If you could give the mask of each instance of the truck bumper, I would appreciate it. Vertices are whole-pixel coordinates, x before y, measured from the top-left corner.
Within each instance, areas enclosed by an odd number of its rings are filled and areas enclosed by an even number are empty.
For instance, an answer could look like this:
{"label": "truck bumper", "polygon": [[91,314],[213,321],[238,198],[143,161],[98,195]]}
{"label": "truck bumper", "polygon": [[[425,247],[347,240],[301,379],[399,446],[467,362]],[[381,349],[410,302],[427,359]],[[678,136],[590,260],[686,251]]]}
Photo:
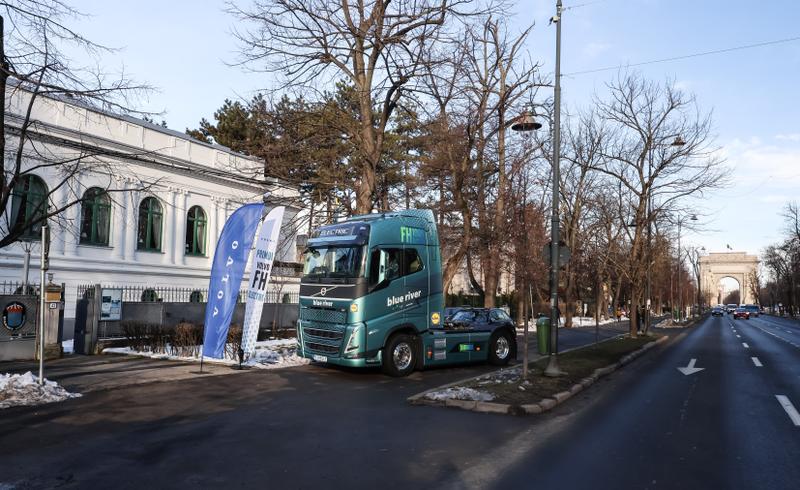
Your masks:
{"label": "truck bumper", "polygon": [[348,367],[359,368],[365,368],[369,367],[380,366],[382,361],[381,351],[380,350],[374,358],[354,358],[332,357],[327,357],[323,360],[320,360],[318,356],[315,360],[315,357],[309,354],[302,356],[313,361],[323,364],[329,364]]}

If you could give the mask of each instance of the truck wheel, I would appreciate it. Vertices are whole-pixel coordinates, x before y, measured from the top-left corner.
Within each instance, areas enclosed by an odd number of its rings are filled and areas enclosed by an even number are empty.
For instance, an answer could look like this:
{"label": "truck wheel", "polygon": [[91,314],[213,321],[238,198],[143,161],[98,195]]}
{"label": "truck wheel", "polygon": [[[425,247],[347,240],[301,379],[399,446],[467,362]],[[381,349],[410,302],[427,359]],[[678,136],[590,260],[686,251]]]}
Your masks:
{"label": "truck wheel", "polygon": [[490,364],[500,366],[507,365],[515,353],[516,349],[515,341],[511,338],[509,333],[505,331],[501,331],[493,333],[489,341],[488,350],[488,359]]}
{"label": "truck wheel", "polygon": [[390,338],[384,349],[382,363],[382,367],[385,374],[395,377],[401,377],[409,375],[414,370],[417,360],[417,352],[413,337],[405,334],[397,334]]}

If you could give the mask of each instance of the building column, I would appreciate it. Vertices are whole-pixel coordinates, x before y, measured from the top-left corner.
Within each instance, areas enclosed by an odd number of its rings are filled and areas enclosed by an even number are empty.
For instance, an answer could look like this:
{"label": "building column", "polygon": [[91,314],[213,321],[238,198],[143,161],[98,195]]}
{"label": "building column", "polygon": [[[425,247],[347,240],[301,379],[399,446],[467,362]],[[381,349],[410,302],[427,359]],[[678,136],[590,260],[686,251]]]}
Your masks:
{"label": "building column", "polygon": [[[112,208],[112,217],[113,235],[112,248],[113,246],[112,258],[119,261],[123,260],[125,255],[126,241],[126,230],[128,225],[126,217],[128,206],[128,193],[123,190],[117,193],[119,197],[118,201],[118,205]],[[124,189],[127,182],[126,180],[120,180],[118,183],[118,189]]]}
{"label": "building column", "polygon": [[125,222],[124,257],[126,261],[134,261],[137,247],[138,222],[139,192],[135,190],[126,192],[128,205],[125,211]]}
{"label": "building column", "polygon": [[221,232],[220,203],[221,202],[220,198],[212,196],[211,199],[213,207],[208,214],[208,240],[207,244],[208,266],[211,267],[219,236]]}
{"label": "building column", "polygon": [[[63,234],[64,246],[64,255],[70,257],[77,256],[77,246],[80,240],[80,203],[76,203],[66,210],[67,224]],[[68,190],[65,193],[65,201],[74,201],[81,197],[76,195],[74,191]],[[65,182],[64,185],[70,185],[72,189],[71,182]]]}
{"label": "building column", "polygon": [[174,252],[175,258],[174,263],[177,265],[185,265],[185,243],[187,219],[187,200],[188,192],[183,190],[177,190],[177,206],[175,209],[175,231]]}
{"label": "building column", "polygon": [[162,238],[162,248],[165,252],[162,261],[165,264],[175,264],[175,257],[176,223],[176,192],[174,188],[169,188],[167,197],[168,205],[166,206],[167,214],[165,222],[163,223]]}
{"label": "building column", "polygon": [[[74,227],[74,224],[66,220],[62,225],[54,229],[55,232],[51,239],[51,253],[63,255],[65,251],[66,237]],[[68,203],[67,198],[67,183],[65,182],[55,190],[53,198],[57,207],[60,208],[64,207]]]}

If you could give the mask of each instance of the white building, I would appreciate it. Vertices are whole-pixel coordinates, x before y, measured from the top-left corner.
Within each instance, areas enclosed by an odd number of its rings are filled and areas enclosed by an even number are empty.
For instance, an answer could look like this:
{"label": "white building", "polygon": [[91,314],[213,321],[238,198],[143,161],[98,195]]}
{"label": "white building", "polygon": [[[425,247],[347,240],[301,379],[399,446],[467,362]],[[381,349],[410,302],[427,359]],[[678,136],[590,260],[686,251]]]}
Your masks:
{"label": "white building", "polygon": [[[265,187],[256,180],[263,181],[263,163],[219,146],[196,141],[184,134],[129,117],[113,115],[77,104],[39,96],[34,103],[24,165],[31,171],[19,185],[0,225],[0,231],[6,233],[18,212],[30,212],[35,201],[49,195],[49,206],[58,208],[80,199],[80,203],[69,208],[51,223],[50,272],[54,274],[53,283],[65,283],[65,337],[69,339],[78,285],[101,283],[105,285],[137,285],[144,288],[171,287],[197,290],[194,300],[204,300],[202,291],[207,289],[211,263],[217,239],[228,216],[244,202],[261,202]],[[39,243],[40,228],[29,230],[30,244],[16,243],[0,249],[0,281],[22,281],[26,246],[31,252],[30,283],[38,283]],[[30,97],[28,92],[9,87],[6,118],[8,161],[16,143],[13,133],[18,132],[23,120],[14,114],[23,114]],[[274,201],[287,206],[285,225],[301,211],[296,205],[297,190],[277,182],[269,190]],[[289,230],[276,260],[295,263],[295,233]],[[297,279],[279,276],[272,279],[283,293],[296,294],[299,287]],[[78,160],[81,164],[77,173],[72,172]]]}

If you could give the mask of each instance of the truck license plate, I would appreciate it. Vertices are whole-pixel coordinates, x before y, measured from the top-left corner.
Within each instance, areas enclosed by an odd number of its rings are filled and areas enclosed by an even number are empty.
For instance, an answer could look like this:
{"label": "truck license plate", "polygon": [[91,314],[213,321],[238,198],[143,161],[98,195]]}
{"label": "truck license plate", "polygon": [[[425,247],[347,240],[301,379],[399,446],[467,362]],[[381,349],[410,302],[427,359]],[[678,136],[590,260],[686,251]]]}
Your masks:
{"label": "truck license plate", "polygon": [[313,355],[313,360],[319,362],[327,362],[328,358],[326,356],[318,355]]}

